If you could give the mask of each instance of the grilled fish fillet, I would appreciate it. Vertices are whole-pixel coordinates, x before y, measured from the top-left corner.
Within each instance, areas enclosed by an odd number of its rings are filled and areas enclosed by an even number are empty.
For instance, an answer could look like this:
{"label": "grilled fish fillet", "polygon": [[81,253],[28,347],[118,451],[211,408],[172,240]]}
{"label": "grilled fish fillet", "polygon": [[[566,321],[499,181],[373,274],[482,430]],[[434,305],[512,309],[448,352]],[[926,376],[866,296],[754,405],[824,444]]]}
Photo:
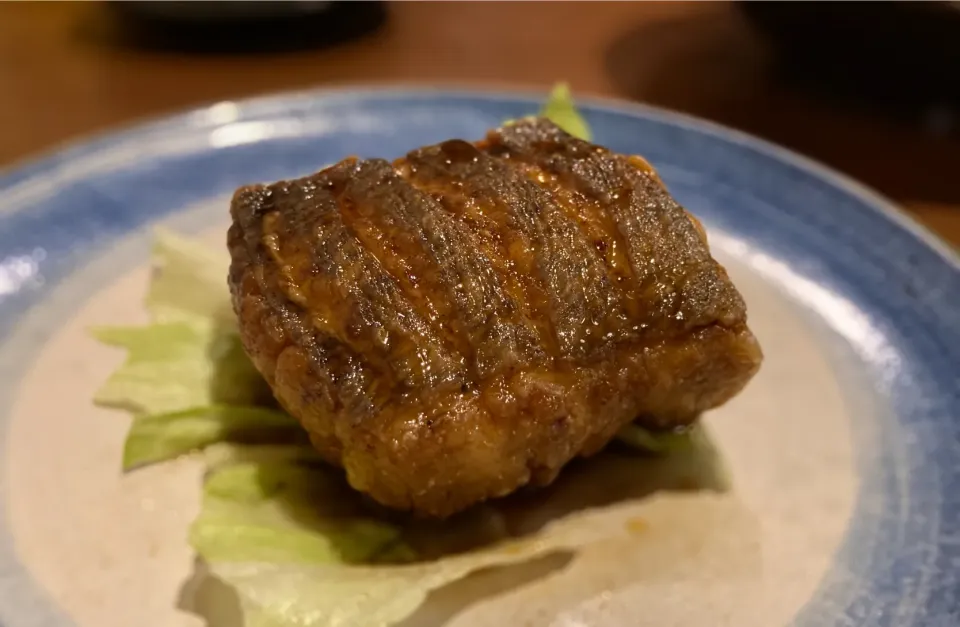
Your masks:
{"label": "grilled fish fillet", "polygon": [[671,197],[647,163],[571,137],[544,119],[505,126],[476,143],[454,140],[416,150],[396,161],[348,159],[302,179],[238,189],[232,201],[230,286],[244,347],[286,410],[299,419],[323,457],[345,469],[350,484],[386,506],[440,518],[525,485],[547,485],[574,456],[595,454],[625,425],[634,420],[655,429],[683,426],[737,394],[760,367],[761,351],[746,322],[745,304],[724,270],[710,255],[703,229]]}

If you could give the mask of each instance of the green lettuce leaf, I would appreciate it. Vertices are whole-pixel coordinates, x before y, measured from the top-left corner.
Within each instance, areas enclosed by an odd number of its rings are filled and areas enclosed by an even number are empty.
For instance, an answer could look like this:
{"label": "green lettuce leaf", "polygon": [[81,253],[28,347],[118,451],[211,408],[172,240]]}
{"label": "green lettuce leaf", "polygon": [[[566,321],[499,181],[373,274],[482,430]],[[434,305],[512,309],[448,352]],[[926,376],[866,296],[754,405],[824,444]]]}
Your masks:
{"label": "green lettuce leaf", "polygon": [[[376,516],[346,484],[341,473],[322,467],[294,462],[299,450],[290,446],[284,455],[279,446],[264,450],[221,446],[204,488],[203,510],[191,529],[190,540],[212,574],[235,589],[240,601],[246,627],[278,627],[344,625],[374,627],[391,625],[409,616],[424,602],[429,592],[482,569],[524,562],[552,553],[571,552],[590,542],[624,533],[623,521],[605,520],[599,510],[569,513],[522,537],[508,537],[501,529],[493,542],[472,542],[472,550],[446,553],[419,562],[415,543],[450,543],[467,535],[491,535],[483,527],[491,526],[484,516],[499,520],[508,515],[492,506],[446,522],[440,527],[430,523],[391,524]],[[231,456],[235,463],[223,462]]]}
{"label": "green lettuce leaf", "polygon": [[142,416],[133,421],[125,443],[123,461],[124,470],[177,457],[185,452],[204,448],[210,445],[226,441],[246,441],[263,443],[279,441],[292,442],[305,439],[305,433],[297,421],[284,412],[260,407],[235,407],[212,405],[183,411]]}
{"label": "green lettuce leaf", "polygon": [[152,257],[154,272],[146,299],[146,306],[154,323],[178,321],[202,321],[213,325],[222,331],[229,331],[236,326],[226,282],[229,263],[229,256],[225,248],[218,249],[198,243],[165,229],[157,229]]}
{"label": "green lettuce leaf", "polygon": [[190,543],[207,562],[234,561],[275,564],[346,564],[375,562],[379,554],[394,549],[400,538],[400,529],[375,518],[360,516],[344,505],[356,501],[343,479],[330,469],[303,465],[286,461],[258,462],[240,462],[213,469],[205,482],[202,511],[191,527]]}
{"label": "green lettuce leaf", "polygon": [[[592,131],[575,104],[569,86],[565,83],[557,83],[553,88],[547,100],[536,115],[548,119],[558,126],[563,130],[573,136],[586,141],[592,141]],[[517,119],[509,119],[504,122],[505,126],[514,123]]]}
{"label": "green lettuce leaf", "polygon": [[591,129],[576,107],[569,86],[565,83],[558,83],[553,88],[546,102],[538,114],[548,119],[572,136],[588,141],[592,139]]}
{"label": "green lettuce leaf", "polygon": [[629,447],[642,452],[656,454],[666,454],[678,452],[692,445],[692,438],[696,438],[701,427],[697,425],[683,430],[657,432],[649,430],[635,423],[631,423],[620,430],[617,434],[617,440]]}
{"label": "green lettuce leaf", "polygon": [[158,231],[153,253],[154,272],[146,298],[152,323],[140,326],[94,328],[91,333],[102,343],[127,350],[126,360],[95,393],[94,400],[98,405],[128,410],[134,417],[124,450],[124,469],[169,459],[221,440],[248,441],[253,437],[265,435],[271,438],[281,431],[294,432],[296,425],[292,418],[276,410],[271,391],[242,348],[234,322],[226,280],[228,257],[211,252],[209,247],[165,231]]}
{"label": "green lettuce leaf", "polygon": [[103,327],[92,330],[93,335],[102,343],[127,349],[127,358],[123,365],[113,373],[95,395],[94,400],[99,405],[125,409],[137,415],[173,412],[212,404],[259,404],[270,397],[265,383],[243,350],[237,333],[217,328],[208,322],[183,322],[157,323],[139,327]]}
{"label": "green lettuce leaf", "polygon": [[482,569],[525,562],[551,553],[570,552],[598,538],[583,521],[564,520],[538,535],[431,562],[401,566],[364,567],[322,564],[310,565],[255,564],[240,562],[215,562],[209,566],[213,574],[236,589],[241,603],[246,627],[295,627],[345,625],[360,627],[385,627],[396,623],[411,615],[423,603],[430,592]]}
{"label": "green lettuce leaf", "polygon": [[218,442],[204,448],[203,457],[209,472],[231,464],[248,463],[306,462],[311,463],[322,462],[322,458],[315,448],[307,443],[302,445],[280,444],[241,444],[230,442]]}
{"label": "green lettuce leaf", "polygon": [[690,445],[675,455],[648,457],[607,453],[567,471],[551,486],[532,498],[510,498],[492,502],[440,523],[385,517],[345,484],[342,472],[309,462],[312,454],[302,447],[216,445],[205,452],[211,472],[205,486],[202,510],[190,533],[191,543],[206,562],[205,570],[235,591],[246,627],[293,627],[343,625],[358,627],[384,627],[404,620],[423,604],[430,592],[483,569],[525,562],[552,554],[569,554],[593,542],[631,533],[631,523],[643,515],[643,499],[657,490],[704,490],[719,493],[729,489],[720,460],[705,434],[700,429],[687,439]]}
{"label": "green lettuce leaf", "polygon": [[104,327],[93,330],[93,335],[103,343],[127,349],[127,360],[95,394],[95,403],[125,409],[137,415],[174,412],[210,405],[254,405],[269,402],[271,396],[264,381],[242,349],[230,303],[226,280],[229,262],[227,256],[214,253],[210,247],[158,229],[153,254],[154,271],[146,298],[147,308],[151,315],[151,324],[137,327]]}

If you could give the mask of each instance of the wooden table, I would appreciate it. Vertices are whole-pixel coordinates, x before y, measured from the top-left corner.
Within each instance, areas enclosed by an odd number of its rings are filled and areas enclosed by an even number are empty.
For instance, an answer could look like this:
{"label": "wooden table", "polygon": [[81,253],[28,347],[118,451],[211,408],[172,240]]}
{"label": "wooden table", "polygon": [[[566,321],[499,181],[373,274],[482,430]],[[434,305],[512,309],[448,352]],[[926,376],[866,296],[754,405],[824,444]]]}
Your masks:
{"label": "wooden table", "polygon": [[0,166],[10,165],[67,140],[196,105],[276,91],[358,82],[391,81],[493,85],[545,86],[562,77],[578,91],[638,100],[685,111],[754,133],[802,152],[866,182],[895,200],[950,242],[960,243],[960,143],[860,107],[832,104],[778,81],[767,46],[746,25],[732,6],[724,3],[419,3],[391,3],[387,24],[374,34],[333,48],[256,56],[196,55],[144,51],[112,44],[104,35],[104,9],[96,3],[0,3]]}

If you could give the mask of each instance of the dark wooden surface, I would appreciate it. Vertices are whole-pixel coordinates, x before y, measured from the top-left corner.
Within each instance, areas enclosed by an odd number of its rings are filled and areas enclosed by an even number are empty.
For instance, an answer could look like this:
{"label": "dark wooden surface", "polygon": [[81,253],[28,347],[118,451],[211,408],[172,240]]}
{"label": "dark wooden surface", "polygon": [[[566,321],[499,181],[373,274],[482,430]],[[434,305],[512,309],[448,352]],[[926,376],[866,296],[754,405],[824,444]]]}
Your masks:
{"label": "dark wooden surface", "polygon": [[284,90],[377,81],[546,87],[557,79],[567,79],[577,92],[637,100],[696,114],[776,141],[860,179],[895,200],[946,239],[960,245],[960,140],[936,133],[930,125],[889,115],[878,106],[831,99],[791,84],[780,75],[767,43],[750,29],[730,3],[391,3],[387,23],[374,34],[327,49],[254,55],[200,55],[140,50],[117,44],[103,7],[96,3],[7,3],[0,3],[0,167],[8,166],[78,137],[201,104]]}

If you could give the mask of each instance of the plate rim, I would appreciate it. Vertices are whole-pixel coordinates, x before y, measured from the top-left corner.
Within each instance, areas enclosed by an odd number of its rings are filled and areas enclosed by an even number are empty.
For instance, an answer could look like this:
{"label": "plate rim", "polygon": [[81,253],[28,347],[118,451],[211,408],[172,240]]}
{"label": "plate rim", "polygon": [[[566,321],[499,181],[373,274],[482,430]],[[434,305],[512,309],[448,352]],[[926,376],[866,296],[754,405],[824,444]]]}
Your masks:
{"label": "plate rim", "polygon": [[[227,103],[238,107],[239,118],[214,123],[208,114],[220,103],[155,120],[152,124],[138,124],[120,132],[108,133],[78,143],[33,164],[38,168],[17,182],[18,171],[9,174],[16,184],[35,184],[41,200],[57,199],[61,183],[82,181],[88,177],[124,168],[117,158],[139,141],[151,144],[136,157],[143,162],[152,159],[173,147],[169,156],[191,156],[192,151],[215,152],[217,147],[199,142],[182,151],[178,140],[188,136],[206,137],[207,129],[223,128],[228,122],[251,122],[325,115],[328,102],[337,110],[358,100],[376,105],[395,101],[409,105],[428,104],[462,106],[482,106],[492,103],[522,105],[528,102],[535,105],[542,100],[542,94],[526,96],[516,93],[480,93],[472,90],[426,89],[403,90],[390,87],[367,90],[337,89],[306,90],[293,94],[281,94]],[[936,246],[937,237],[917,223],[913,229],[902,222],[913,223],[912,219],[872,190],[827,167],[763,140],[682,114],[639,105],[627,105],[614,101],[608,105],[604,99],[584,98],[582,103],[598,112],[668,126],[741,149],[752,159],[765,160],[813,179],[819,185],[860,204],[863,222],[873,228],[886,229],[900,241],[907,252],[924,251],[930,265],[952,281],[960,276],[955,251]],[[0,202],[0,224],[9,219],[18,219],[30,209],[20,200],[6,196]],[[91,160],[98,168],[73,170],[71,178],[47,180],[51,168],[69,168],[73,158]],[[946,311],[951,320],[948,330],[952,335],[955,316],[960,316],[960,309],[951,304]],[[163,140],[171,131],[174,135],[172,144],[163,144]],[[29,314],[14,316],[18,327]],[[0,171],[0,192],[4,189],[4,172]]]}
{"label": "plate rim", "polygon": [[[216,108],[225,105],[236,107],[236,117],[230,123],[289,110],[292,105],[319,100],[368,99],[457,97],[484,100],[526,100],[534,104],[542,102],[547,90],[530,87],[497,87],[486,89],[483,85],[433,84],[410,82],[359,82],[335,86],[282,91],[230,100],[214,101],[169,113],[150,116],[69,138],[0,168],[0,190],[6,195],[28,186],[57,168],[60,163],[86,159],[125,142],[168,128],[194,129],[220,126],[224,124],[213,119]],[[691,114],[655,105],[607,96],[589,94],[575,98],[583,108],[629,115],[640,115],[654,120],[709,134],[755,150],[764,155],[806,171],[858,198],[881,218],[886,218],[940,256],[956,272],[960,272],[960,249],[954,247],[936,232],[916,219],[899,204],[857,179],[802,153],[744,131]],[[9,207],[9,203],[0,200],[0,219],[23,210]]]}

